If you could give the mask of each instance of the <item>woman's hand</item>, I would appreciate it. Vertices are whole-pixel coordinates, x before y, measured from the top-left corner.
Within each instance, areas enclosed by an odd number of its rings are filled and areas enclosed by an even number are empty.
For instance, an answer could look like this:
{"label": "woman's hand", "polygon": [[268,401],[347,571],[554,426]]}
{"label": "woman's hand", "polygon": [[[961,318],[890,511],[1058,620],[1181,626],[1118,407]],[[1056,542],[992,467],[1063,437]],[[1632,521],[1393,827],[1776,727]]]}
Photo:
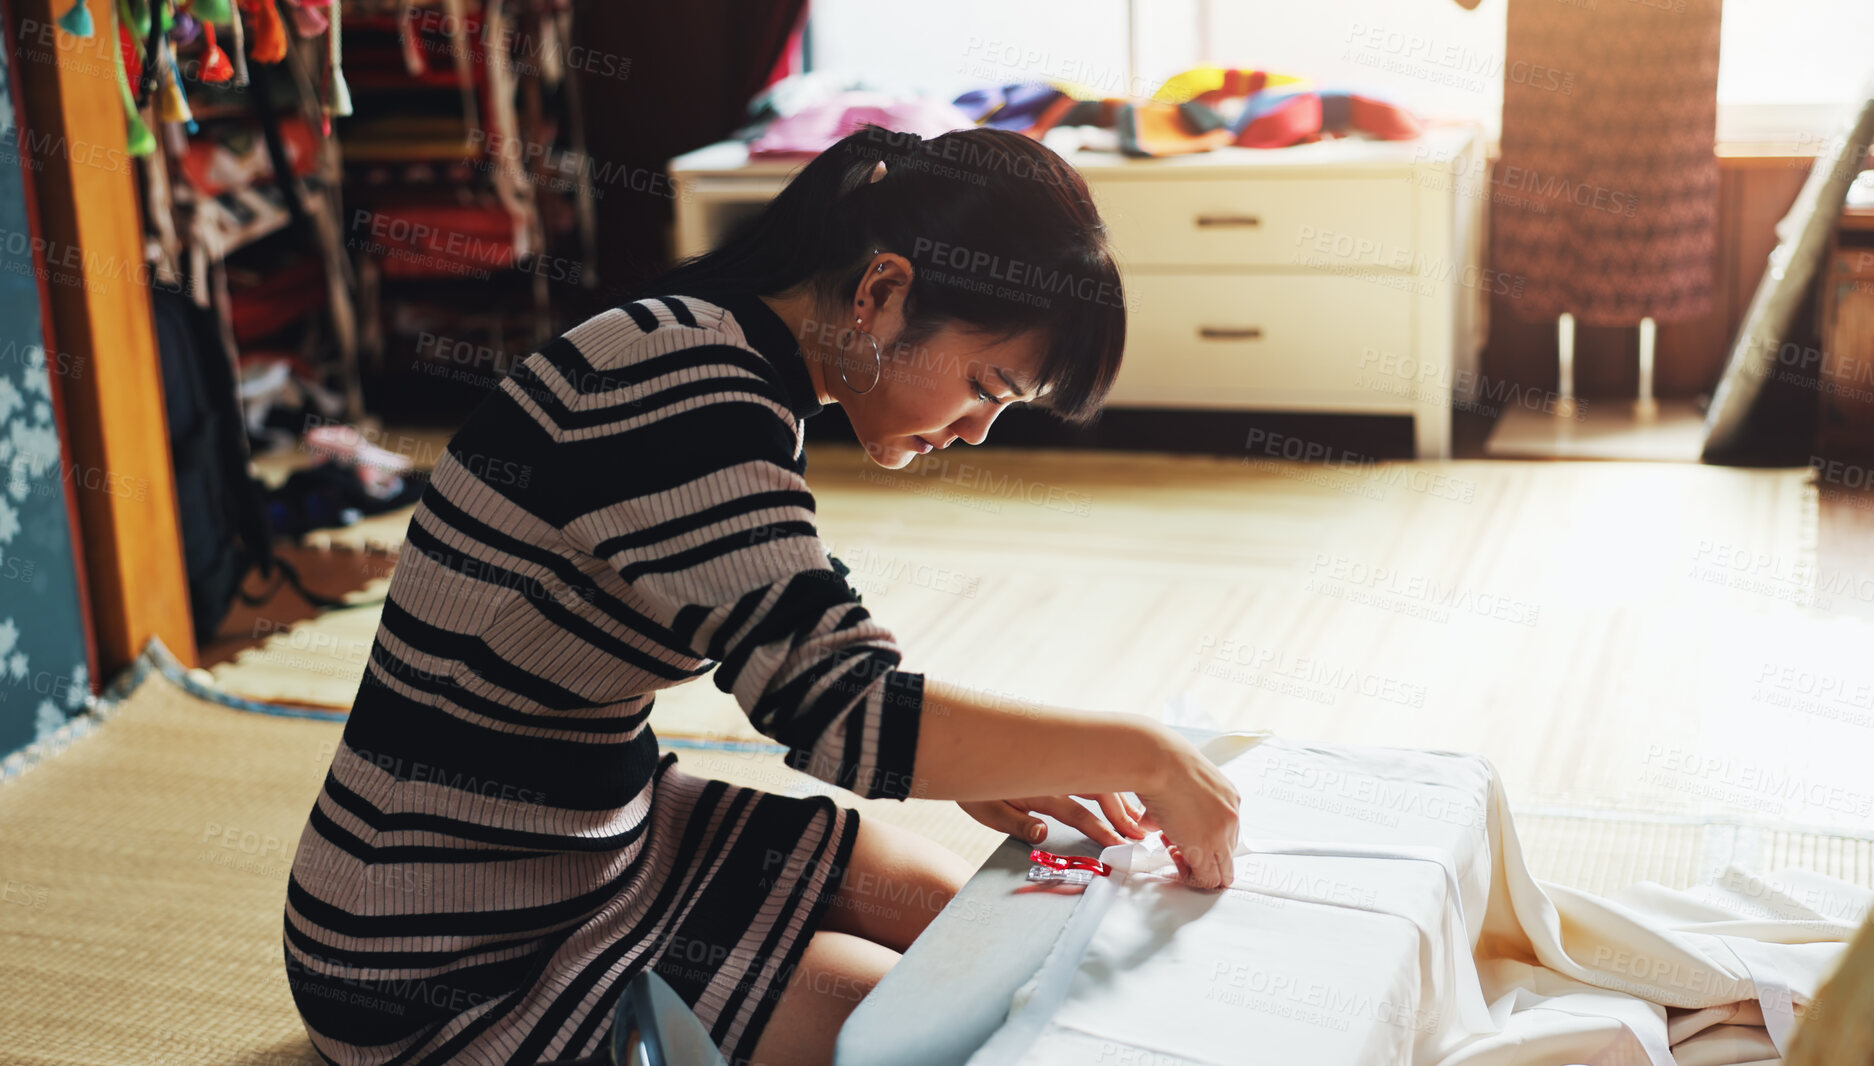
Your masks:
{"label": "woman's hand", "polygon": [[[1162,830],[1186,884],[1199,888],[1224,887],[1233,881],[1239,799],[1233,785],[1186,739],[1156,720],[1134,713],[1088,712],[984,697],[973,690],[926,678],[918,728],[913,795],[955,800],[985,825],[1032,841],[1035,811],[1059,817],[1107,845],[1124,842],[1119,835],[1106,833],[1093,813],[1077,811],[1068,794],[1099,798],[1103,810],[1123,832]],[[1144,805],[1143,817],[1133,818],[1113,794],[1130,790]],[[996,798],[1025,793],[1036,798],[1010,801]]]}
{"label": "woman's hand", "polygon": [[1115,845],[1142,838],[1148,831],[1141,823],[1142,809],[1118,793],[1080,794],[1082,798],[1096,801],[1105,820],[1070,796],[1044,796],[1005,800],[959,802],[959,806],[981,824],[1032,844],[1039,844],[1047,834],[1046,824],[1036,814],[1048,815],[1077,830],[1102,847]]}
{"label": "woman's hand", "polygon": [[1234,852],[1238,837],[1239,794],[1230,781],[1189,741],[1169,730],[1162,730],[1163,757],[1157,784],[1136,790],[1145,808],[1140,824],[1147,830],[1161,830],[1173,860],[1187,885],[1206,889],[1227,887],[1234,878]]}

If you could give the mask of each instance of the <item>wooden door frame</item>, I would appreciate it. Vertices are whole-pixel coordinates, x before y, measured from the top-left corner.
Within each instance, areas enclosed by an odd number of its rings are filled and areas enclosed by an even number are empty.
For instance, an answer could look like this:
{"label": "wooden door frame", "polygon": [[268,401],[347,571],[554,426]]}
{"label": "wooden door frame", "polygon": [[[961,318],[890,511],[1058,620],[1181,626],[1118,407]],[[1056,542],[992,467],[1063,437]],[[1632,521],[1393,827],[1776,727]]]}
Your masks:
{"label": "wooden door frame", "polygon": [[95,35],[78,39],[58,28],[52,0],[10,0],[8,32],[17,79],[22,158],[37,204],[34,255],[49,316],[46,342],[75,367],[55,382],[65,434],[61,470],[69,494],[76,497],[82,576],[98,658],[91,675],[101,684],[134,661],[150,638],[157,637],[186,665],[195,666],[197,654],[170,452],[160,357],[155,339],[142,239],[144,228],[112,50],[117,40],[115,4],[91,2]]}

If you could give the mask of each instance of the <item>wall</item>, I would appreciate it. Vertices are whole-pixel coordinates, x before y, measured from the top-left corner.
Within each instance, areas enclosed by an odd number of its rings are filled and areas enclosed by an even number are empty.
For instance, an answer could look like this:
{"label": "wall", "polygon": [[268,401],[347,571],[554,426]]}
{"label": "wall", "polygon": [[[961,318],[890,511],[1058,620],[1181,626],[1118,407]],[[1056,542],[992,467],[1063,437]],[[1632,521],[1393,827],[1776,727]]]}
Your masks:
{"label": "wall", "polygon": [[[1203,61],[1311,75],[1320,84],[1369,89],[1426,113],[1477,120],[1498,135],[1504,78],[1505,0],[1484,0],[1470,12],[1450,0],[1325,0],[1304,4],[1253,0],[1140,0],[1140,91],[1149,93],[1166,76]],[[1117,0],[1068,5],[1051,0],[961,0],[940,6],[855,0],[815,0],[810,47],[813,68],[858,73],[878,85],[951,96],[975,84],[1077,75],[1117,95],[1126,87],[1126,4]],[[1874,4],[1863,0],[1725,0],[1719,84],[1719,139],[1779,140],[1811,153],[1824,142],[1872,69],[1865,42],[1874,39]],[[1661,325],[1655,388],[1663,396],[1692,396],[1714,388],[1734,333],[1775,242],[1773,228],[1803,182],[1806,159],[1788,158],[1755,161],[1722,160],[1716,307],[1701,320]],[[1484,373],[1528,386],[1553,387],[1556,376],[1555,324],[1519,321],[1507,301],[1496,302]],[[1577,389],[1584,395],[1618,395],[1637,388],[1637,331],[1584,328],[1577,335]]]}
{"label": "wall", "polygon": [[[1501,106],[1503,9],[1497,0],[1469,13],[1448,0],[1406,6],[1392,0],[1319,0],[1309,3],[1242,2],[1235,0],[1139,0],[1138,64],[1133,95],[1148,95],[1168,76],[1200,64],[1261,68],[1312,77],[1321,85],[1372,90],[1423,112],[1478,120],[1495,133]],[[1061,3],[1050,0],[960,0],[942,5],[815,0],[810,29],[811,66],[816,70],[852,72],[881,87],[930,92],[947,99],[977,84],[1052,79],[1075,80],[1112,96],[1127,95],[1126,4],[1121,0]]]}
{"label": "wall", "polygon": [[26,168],[14,104],[11,40],[0,54],[0,172],[0,461],[5,462],[0,480],[0,757],[46,735],[83,708],[91,685],[83,604],[75,554],[75,514],[62,473],[62,439],[56,420],[55,372],[66,378],[84,373],[83,364],[56,352],[48,359],[41,324],[40,276],[33,259]]}
{"label": "wall", "polygon": [[[1470,12],[1447,0],[1138,0],[1141,96],[1175,71],[1203,63],[1262,68],[1311,76],[1321,84],[1373,90],[1424,113],[1479,121],[1495,137],[1500,125],[1504,65],[1506,0],[1484,0]],[[905,0],[814,0],[810,52],[814,69],[849,71],[885,87],[926,91],[948,98],[977,83],[1073,76],[1118,96],[1126,85],[1126,4],[1121,0],[954,0],[939,5]],[[1874,67],[1866,43],[1874,38],[1874,4],[1863,0],[1725,0],[1718,93],[1720,139],[1763,141],[1825,134]],[[1573,0],[1578,2],[1631,3],[1637,0]]]}

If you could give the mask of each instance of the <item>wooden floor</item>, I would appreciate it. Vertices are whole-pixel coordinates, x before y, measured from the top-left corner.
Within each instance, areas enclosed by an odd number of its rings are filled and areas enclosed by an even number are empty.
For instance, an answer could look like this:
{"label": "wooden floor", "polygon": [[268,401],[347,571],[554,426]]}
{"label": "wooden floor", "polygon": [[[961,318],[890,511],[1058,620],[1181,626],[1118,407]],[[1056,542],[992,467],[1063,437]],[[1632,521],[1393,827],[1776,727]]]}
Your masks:
{"label": "wooden floor", "polygon": [[[1500,768],[1541,875],[1572,868],[1577,885],[1599,891],[1642,876],[1687,884],[1727,863],[1826,850],[1807,861],[1851,880],[1874,877],[1870,843],[1843,845],[1874,828],[1874,787],[1862,758],[1874,737],[1874,684],[1865,541],[1874,511],[1816,491],[1804,471],[1752,471],[1679,464],[1467,461],[1344,469],[1187,456],[954,448],[895,473],[876,469],[856,449],[811,445],[809,465],[823,535],[874,612],[901,639],[908,667],[1006,699],[1151,713],[1198,726],[1271,728],[1294,738],[1483,752]],[[377,621],[365,606],[296,626],[212,669],[221,687],[258,698],[344,705],[355,690]],[[730,699],[706,681],[660,693],[652,724],[664,738],[759,741]],[[816,792],[820,786],[777,766],[768,752],[681,751],[701,771],[779,791]],[[873,813],[917,826],[973,858],[994,842],[946,805],[885,804]],[[339,555],[368,566],[370,550]]]}

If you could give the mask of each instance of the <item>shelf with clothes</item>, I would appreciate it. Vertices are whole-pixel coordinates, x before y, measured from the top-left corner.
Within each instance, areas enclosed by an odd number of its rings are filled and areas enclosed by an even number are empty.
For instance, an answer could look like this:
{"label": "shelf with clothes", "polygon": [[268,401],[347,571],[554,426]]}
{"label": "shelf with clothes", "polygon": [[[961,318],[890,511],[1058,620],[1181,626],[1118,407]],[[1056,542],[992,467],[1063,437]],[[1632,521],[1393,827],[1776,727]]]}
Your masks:
{"label": "shelf with clothes", "polygon": [[[291,344],[303,353],[309,389],[342,398],[332,415],[362,416],[351,299],[352,272],[339,244],[341,165],[330,132],[331,117],[349,113],[349,96],[340,65],[340,30],[327,0],[117,0],[95,12],[76,2],[60,21],[61,30],[79,36],[101,33],[115,38],[129,153],[143,208],[147,265],[153,281],[214,310],[231,356],[239,363],[252,331],[234,329],[235,319],[273,321],[296,331]],[[229,267],[250,278],[258,265],[291,271],[314,290],[268,307],[240,306],[281,287],[230,285]],[[282,244],[291,254],[274,249],[243,264],[251,248]]]}
{"label": "shelf with clothes", "polygon": [[482,42],[489,25],[480,5],[458,0],[443,4],[384,3],[372,1],[347,3],[344,8],[349,34],[347,77],[356,99],[365,102],[340,129],[350,159],[378,161],[425,160],[451,155],[470,159],[480,154],[481,131],[486,127],[490,111],[503,107],[503,101],[490,95],[490,57]]}
{"label": "shelf with clothes", "polygon": [[[516,255],[524,260],[541,246],[546,236],[538,212],[541,191],[576,193],[582,183],[553,180],[555,171],[574,175],[583,168],[583,145],[577,141],[575,86],[564,75],[564,42],[571,33],[570,7],[545,0],[473,3],[463,0],[427,4],[357,0],[346,5],[348,78],[360,106],[339,130],[349,164],[348,180],[367,201],[384,187],[433,185],[439,190],[472,186],[472,192],[491,191],[514,219]],[[590,208],[574,212],[579,219],[590,215]]]}
{"label": "shelf with clothes", "polygon": [[354,116],[338,125],[348,191],[347,243],[360,277],[360,338],[366,370],[376,380],[438,371],[397,324],[422,315],[421,305],[455,284],[454,304],[503,305],[516,288],[525,294],[525,305],[482,325],[457,315],[450,326],[460,342],[493,349],[513,342],[516,316],[528,326],[522,345],[540,344],[553,333],[553,282],[592,284],[579,276],[595,242],[591,196],[578,130],[576,90],[559,60],[571,31],[571,7],[545,0],[346,1],[347,74],[356,102]]}
{"label": "shelf with clothes", "polygon": [[[213,112],[199,122],[199,131],[187,139],[174,154],[173,201],[178,213],[189,212],[188,223],[195,245],[209,261],[218,261],[287,226],[293,218],[286,194],[275,176],[267,132],[252,111],[225,109]],[[314,202],[320,199],[328,182],[322,166],[320,135],[302,116],[293,115],[280,120],[278,132],[294,178]]]}
{"label": "shelf with clothes", "polygon": [[385,284],[389,296],[379,308],[385,364],[385,371],[365,378],[367,408],[388,425],[445,425],[463,416],[534,349],[535,310],[529,275],[511,270],[476,284],[472,300],[464,298],[467,285],[456,279],[407,277]]}

